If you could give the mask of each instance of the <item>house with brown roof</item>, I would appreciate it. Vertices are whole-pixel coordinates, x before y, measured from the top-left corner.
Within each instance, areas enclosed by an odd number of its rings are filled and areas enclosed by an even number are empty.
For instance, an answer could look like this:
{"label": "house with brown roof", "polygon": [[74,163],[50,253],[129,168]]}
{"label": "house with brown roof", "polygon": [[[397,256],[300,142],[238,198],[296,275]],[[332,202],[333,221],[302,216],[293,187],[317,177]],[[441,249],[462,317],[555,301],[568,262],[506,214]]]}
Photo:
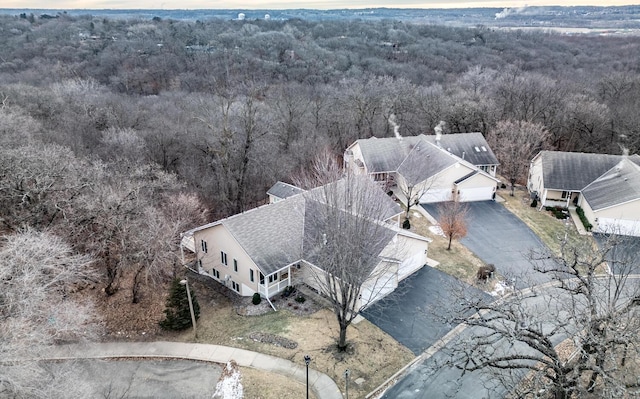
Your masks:
{"label": "house with brown roof", "polygon": [[528,189],[533,196],[538,198],[541,206],[560,206],[566,208],[573,206],[581,206],[586,217],[593,226],[595,232],[640,236],[640,155],[618,155],[548,151],[542,151],[531,160],[528,182]]}
{"label": "house with brown roof", "polygon": [[[369,201],[376,204],[376,213],[368,212],[348,199],[354,182],[347,178],[316,189],[292,193],[290,185],[283,186],[286,195],[278,196],[278,201],[192,229],[182,234],[181,251],[188,250],[194,254],[196,260],[190,265],[194,270],[215,280],[242,296],[252,296],[255,292],[268,299],[294,284],[305,284],[321,292],[325,291],[320,277],[334,249],[331,245],[338,229],[323,219],[321,215],[327,215],[326,210],[337,206],[343,222],[375,227],[375,232],[374,243],[363,248],[353,249],[354,255],[360,259],[368,277],[362,281],[359,307],[363,308],[380,299],[395,289],[400,281],[426,265],[429,239],[399,228],[401,208],[393,201],[373,182],[366,178],[352,177],[361,180],[365,186]],[[326,192],[336,193],[337,197],[329,201]]]}
{"label": "house with brown roof", "polygon": [[396,186],[405,193],[411,190],[422,193],[419,203],[428,203],[455,200],[466,202],[488,200],[494,199],[498,181],[495,177],[498,161],[481,134],[476,133],[429,136],[424,135],[396,138],[374,138],[358,140],[348,147],[344,156],[345,169],[356,174],[364,174],[388,188]]}

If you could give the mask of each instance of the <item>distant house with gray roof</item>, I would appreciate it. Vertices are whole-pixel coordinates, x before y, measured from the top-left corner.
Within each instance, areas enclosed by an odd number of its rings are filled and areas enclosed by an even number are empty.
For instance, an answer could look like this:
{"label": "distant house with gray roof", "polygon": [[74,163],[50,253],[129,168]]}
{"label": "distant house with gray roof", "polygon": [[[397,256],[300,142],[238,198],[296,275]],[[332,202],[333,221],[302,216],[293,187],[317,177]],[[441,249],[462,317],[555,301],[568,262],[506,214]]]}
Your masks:
{"label": "distant house with gray roof", "polygon": [[345,168],[355,174],[365,174],[387,188],[397,187],[404,193],[411,191],[420,193],[419,203],[427,203],[453,200],[464,201],[474,201],[489,200],[494,197],[498,180],[494,177],[498,163],[497,159],[480,133],[469,133],[432,136],[425,135],[402,137],[360,139],[348,147],[344,155]]}
{"label": "distant house with gray roof", "polygon": [[[368,254],[361,254],[362,258],[370,259],[371,278],[362,283],[360,303],[365,306],[380,299],[397,287],[398,282],[422,267],[426,262],[429,239],[399,228],[400,207],[374,183],[366,178],[367,194],[376,206],[376,214],[369,214],[346,198],[351,183],[344,179],[326,186],[307,191],[288,185],[276,185],[278,201],[192,229],[182,234],[181,251],[187,250],[195,254],[195,259],[191,265],[199,273],[210,277],[242,296],[252,296],[255,292],[268,299],[281,292],[288,286],[303,283],[323,292],[316,273],[323,270],[323,261],[327,256],[322,242],[331,239],[331,231],[326,224],[318,223],[316,215],[331,204],[343,204],[339,210],[355,220],[361,219],[363,223],[371,223],[379,227],[379,245]],[[385,279],[380,279],[378,273],[384,269]],[[391,249],[403,247],[402,253]],[[376,285],[382,280],[386,283],[381,287]],[[334,193],[330,201],[326,193]]]}
{"label": "distant house with gray roof", "polygon": [[302,189],[290,184],[284,182],[278,181],[266,192],[269,198],[269,203],[274,203],[287,198],[291,196],[299,194],[306,191]]}
{"label": "distant house with gray roof", "polygon": [[567,208],[571,206],[580,206],[596,232],[613,233],[629,235],[640,235],[640,158],[637,154],[632,156],[551,151],[540,151],[531,162],[528,180],[528,190],[540,200],[540,206],[559,206]]}

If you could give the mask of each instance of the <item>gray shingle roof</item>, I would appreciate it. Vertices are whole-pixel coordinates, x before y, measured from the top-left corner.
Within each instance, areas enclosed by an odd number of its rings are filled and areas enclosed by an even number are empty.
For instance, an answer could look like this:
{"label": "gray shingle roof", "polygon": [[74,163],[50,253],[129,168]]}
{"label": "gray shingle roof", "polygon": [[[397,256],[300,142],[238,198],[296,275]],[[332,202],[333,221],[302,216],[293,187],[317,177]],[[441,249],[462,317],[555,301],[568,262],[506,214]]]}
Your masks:
{"label": "gray shingle roof", "polygon": [[[418,175],[433,176],[433,171],[428,169],[437,169],[441,166],[432,167],[428,165],[419,166],[423,162],[418,158],[408,159],[411,154],[415,157],[414,148],[421,143],[436,144],[436,135],[407,136],[400,139],[394,137],[362,139],[357,141],[362,152],[363,158],[369,173],[375,173],[399,171],[400,166],[404,164],[404,170],[418,168],[416,172],[412,174],[412,179],[416,179]],[[440,141],[440,148],[474,165],[496,165],[500,164],[481,133],[442,134]],[[428,147],[423,145],[422,152],[426,154]],[[440,161],[447,163],[441,156]]]}
{"label": "gray shingle roof", "polygon": [[[366,184],[365,188],[370,188],[367,192],[371,197],[367,200],[375,204],[374,210],[364,216],[371,217],[375,220],[386,220],[400,213],[402,209],[372,181],[365,176],[356,176],[357,182],[342,180],[327,185],[327,191],[322,187],[307,191],[305,195],[295,195],[278,202],[260,207],[205,226],[211,227],[221,224],[225,226],[246,252],[252,259],[263,274],[268,275],[290,264],[304,259],[303,244],[306,236],[312,232],[304,230],[310,227],[309,221],[313,211],[310,204],[323,204],[337,204],[350,203],[341,199],[348,197],[339,193],[358,184]],[[326,192],[336,192],[339,196],[338,200],[327,201]],[[353,207],[349,209],[350,214],[356,214],[367,213],[367,209],[357,209]],[[388,243],[389,239],[384,234],[382,238]],[[204,226],[193,230],[202,230]]]}
{"label": "gray shingle roof", "polygon": [[[352,284],[362,284],[380,261],[379,257],[381,253],[397,233],[390,226],[363,218],[357,219],[355,215],[313,200],[307,200],[303,250],[305,260],[325,270],[329,270],[340,276],[340,265],[346,263],[362,272],[354,273],[348,273],[343,276]],[[354,248],[346,248],[344,240],[347,236],[356,238],[348,243]],[[345,226],[341,229],[337,227]]]}
{"label": "gray shingle roof", "polygon": [[[335,182],[308,191],[306,195],[307,197],[323,203],[337,204],[341,209],[347,209],[352,213],[379,220],[386,220],[403,212],[399,205],[381,190],[380,186],[369,178],[362,175],[352,175]],[[354,196],[358,196],[357,200],[353,200]],[[366,195],[366,199],[362,197]]]}
{"label": "gray shingle roof", "polygon": [[567,191],[581,191],[588,185],[612,168],[622,159],[622,156],[616,155],[551,151],[542,151],[540,156],[542,157],[544,186],[548,189],[553,189]]}
{"label": "gray shingle roof", "polygon": [[267,194],[282,199],[288,198],[288,197],[299,194],[305,191],[305,190],[284,182],[279,181],[273,185],[267,192]]}
{"label": "gray shingle roof", "polygon": [[254,209],[254,210],[233,216],[222,221],[224,225],[253,260],[258,268],[266,275],[270,274],[302,258],[302,246],[304,211],[304,198],[300,196],[295,196],[288,199]]}
{"label": "gray shingle roof", "polygon": [[401,140],[394,138],[374,138],[358,140],[359,145],[362,152],[363,158],[369,173],[376,173],[397,171],[397,169],[411,151],[413,145],[420,140],[419,136],[412,136],[410,137],[405,137]]}
{"label": "gray shingle roof", "polygon": [[418,136],[419,140],[413,147],[411,151],[397,169],[397,172],[405,178],[409,184],[416,184],[424,181],[434,176],[445,169],[457,163],[458,159],[435,145],[425,140],[423,136]]}
{"label": "gray shingle roof", "polygon": [[593,210],[597,210],[631,201],[640,199],[640,167],[629,159],[622,159],[619,163],[585,188],[582,193],[585,198]]}
{"label": "gray shingle roof", "polygon": [[[495,155],[482,134],[478,132],[472,133],[442,134],[440,140],[440,146],[444,149],[476,166],[485,165],[498,165],[499,163]],[[424,136],[427,141],[436,144],[436,135]]]}

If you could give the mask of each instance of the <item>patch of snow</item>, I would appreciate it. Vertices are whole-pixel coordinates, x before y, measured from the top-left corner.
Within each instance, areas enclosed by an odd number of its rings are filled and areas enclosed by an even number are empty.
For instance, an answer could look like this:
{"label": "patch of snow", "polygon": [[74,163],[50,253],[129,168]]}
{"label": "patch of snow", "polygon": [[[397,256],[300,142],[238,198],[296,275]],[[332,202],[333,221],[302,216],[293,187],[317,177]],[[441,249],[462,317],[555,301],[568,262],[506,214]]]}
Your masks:
{"label": "patch of snow", "polygon": [[443,231],[439,225],[434,225],[429,227],[429,231],[437,235],[439,235],[446,238],[446,236]]}
{"label": "patch of snow", "polygon": [[241,399],[244,397],[243,388],[241,381],[241,375],[237,364],[234,360],[230,360],[226,365],[221,374],[220,380],[218,382],[214,393],[212,399]]}
{"label": "patch of snow", "polygon": [[423,216],[418,212],[412,212],[412,217],[420,218]]}
{"label": "patch of snow", "polygon": [[494,290],[490,292],[490,295],[495,296],[504,296],[506,292],[512,290],[512,288],[507,284],[502,281],[497,281],[494,287]]}

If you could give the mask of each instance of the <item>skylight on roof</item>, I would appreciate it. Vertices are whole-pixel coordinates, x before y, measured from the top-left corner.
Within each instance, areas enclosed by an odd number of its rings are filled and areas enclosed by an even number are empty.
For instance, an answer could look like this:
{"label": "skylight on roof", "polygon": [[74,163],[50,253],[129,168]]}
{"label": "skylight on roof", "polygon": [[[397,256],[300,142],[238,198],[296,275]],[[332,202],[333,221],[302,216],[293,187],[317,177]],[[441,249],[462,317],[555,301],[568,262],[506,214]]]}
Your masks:
{"label": "skylight on roof", "polygon": [[480,152],[480,151],[479,147],[476,146],[474,147],[476,152]]}
{"label": "skylight on roof", "polygon": [[484,152],[488,151],[487,150],[485,146],[481,146],[482,151]]}

